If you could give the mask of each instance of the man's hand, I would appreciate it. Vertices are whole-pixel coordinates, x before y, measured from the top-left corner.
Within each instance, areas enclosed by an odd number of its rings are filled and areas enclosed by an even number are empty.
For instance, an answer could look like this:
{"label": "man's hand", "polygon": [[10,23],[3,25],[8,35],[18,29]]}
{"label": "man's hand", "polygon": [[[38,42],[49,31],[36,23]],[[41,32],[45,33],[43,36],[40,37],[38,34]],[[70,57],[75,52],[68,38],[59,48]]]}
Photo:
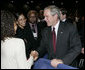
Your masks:
{"label": "man's hand", "polygon": [[51,65],[56,68],[58,64],[63,64],[63,61],[59,59],[55,59],[51,60]]}
{"label": "man's hand", "polygon": [[36,51],[31,51],[31,54],[29,55],[33,56],[35,62],[37,60],[38,56],[38,52]]}
{"label": "man's hand", "polygon": [[84,48],[82,48],[81,53],[84,54]]}

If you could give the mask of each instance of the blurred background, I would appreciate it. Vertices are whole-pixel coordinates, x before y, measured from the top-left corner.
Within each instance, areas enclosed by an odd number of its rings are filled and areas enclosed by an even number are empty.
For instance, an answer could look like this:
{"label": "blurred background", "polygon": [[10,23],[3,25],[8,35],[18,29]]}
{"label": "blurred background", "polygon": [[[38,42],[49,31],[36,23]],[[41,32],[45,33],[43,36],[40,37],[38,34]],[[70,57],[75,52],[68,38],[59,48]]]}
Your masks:
{"label": "blurred background", "polygon": [[1,9],[7,9],[14,13],[21,12],[21,11],[25,13],[29,12],[28,11],[33,9],[37,11],[44,9],[44,7],[48,6],[49,5],[55,5],[59,7],[60,8],[66,8],[68,12],[68,14],[76,16],[79,16],[84,15],[84,6],[83,2],[84,4],[83,0],[79,1],[80,0],[1,0],[0,4],[1,2]]}

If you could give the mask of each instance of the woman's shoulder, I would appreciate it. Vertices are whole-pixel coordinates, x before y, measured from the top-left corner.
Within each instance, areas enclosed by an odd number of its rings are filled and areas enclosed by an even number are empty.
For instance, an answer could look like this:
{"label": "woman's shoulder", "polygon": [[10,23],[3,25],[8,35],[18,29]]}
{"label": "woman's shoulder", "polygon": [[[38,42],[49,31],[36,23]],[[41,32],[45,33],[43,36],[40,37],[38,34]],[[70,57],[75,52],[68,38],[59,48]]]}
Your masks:
{"label": "woman's shoulder", "polygon": [[3,40],[3,43],[7,43],[16,44],[24,42],[23,39],[17,38],[12,38],[14,37],[10,38],[6,38],[4,42]]}
{"label": "woman's shoulder", "polygon": [[21,43],[24,43],[23,39],[19,38],[13,38],[13,41]]}
{"label": "woman's shoulder", "polygon": [[25,45],[23,39],[17,38],[6,38],[4,42],[3,40],[1,43],[1,46],[8,47],[13,49],[14,47],[14,50],[16,46],[16,49],[24,48]]}
{"label": "woman's shoulder", "polygon": [[23,39],[19,38],[11,38],[11,40],[23,41]]}
{"label": "woman's shoulder", "polygon": [[12,37],[13,38],[8,38],[5,40],[10,41],[22,41],[24,40],[20,38],[16,38]]}

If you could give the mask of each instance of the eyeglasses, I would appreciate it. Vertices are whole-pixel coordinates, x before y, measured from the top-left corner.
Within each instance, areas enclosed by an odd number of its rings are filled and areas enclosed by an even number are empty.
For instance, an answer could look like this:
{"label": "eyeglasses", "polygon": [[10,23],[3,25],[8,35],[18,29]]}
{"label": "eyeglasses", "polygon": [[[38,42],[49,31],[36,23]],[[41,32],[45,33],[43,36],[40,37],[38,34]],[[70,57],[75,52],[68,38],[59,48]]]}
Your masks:
{"label": "eyeglasses", "polygon": [[23,19],[19,19],[18,21],[26,21],[26,19],[24,17]]}
{"label": "eyeglasses", "polygon": [[31,16],[28,18],[36,18],[36,16]]}

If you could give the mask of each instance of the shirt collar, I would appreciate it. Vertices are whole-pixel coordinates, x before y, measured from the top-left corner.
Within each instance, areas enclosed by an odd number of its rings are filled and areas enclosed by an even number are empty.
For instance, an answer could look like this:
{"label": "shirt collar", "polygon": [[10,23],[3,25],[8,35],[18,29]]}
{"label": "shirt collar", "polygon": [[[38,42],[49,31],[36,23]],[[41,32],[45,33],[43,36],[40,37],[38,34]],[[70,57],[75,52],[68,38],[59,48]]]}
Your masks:
{"label": "shirt collar", "polygon": [[66,20],[67,19],[63,19],[62,22],[65,22]]}
{"label": "shirt collar", "polygon": [[60,21],[61,20],[58,20],[57,24],[54,26],[51,27],[53,31],[53,27],[56,29],[57,28],[58,28]]}

